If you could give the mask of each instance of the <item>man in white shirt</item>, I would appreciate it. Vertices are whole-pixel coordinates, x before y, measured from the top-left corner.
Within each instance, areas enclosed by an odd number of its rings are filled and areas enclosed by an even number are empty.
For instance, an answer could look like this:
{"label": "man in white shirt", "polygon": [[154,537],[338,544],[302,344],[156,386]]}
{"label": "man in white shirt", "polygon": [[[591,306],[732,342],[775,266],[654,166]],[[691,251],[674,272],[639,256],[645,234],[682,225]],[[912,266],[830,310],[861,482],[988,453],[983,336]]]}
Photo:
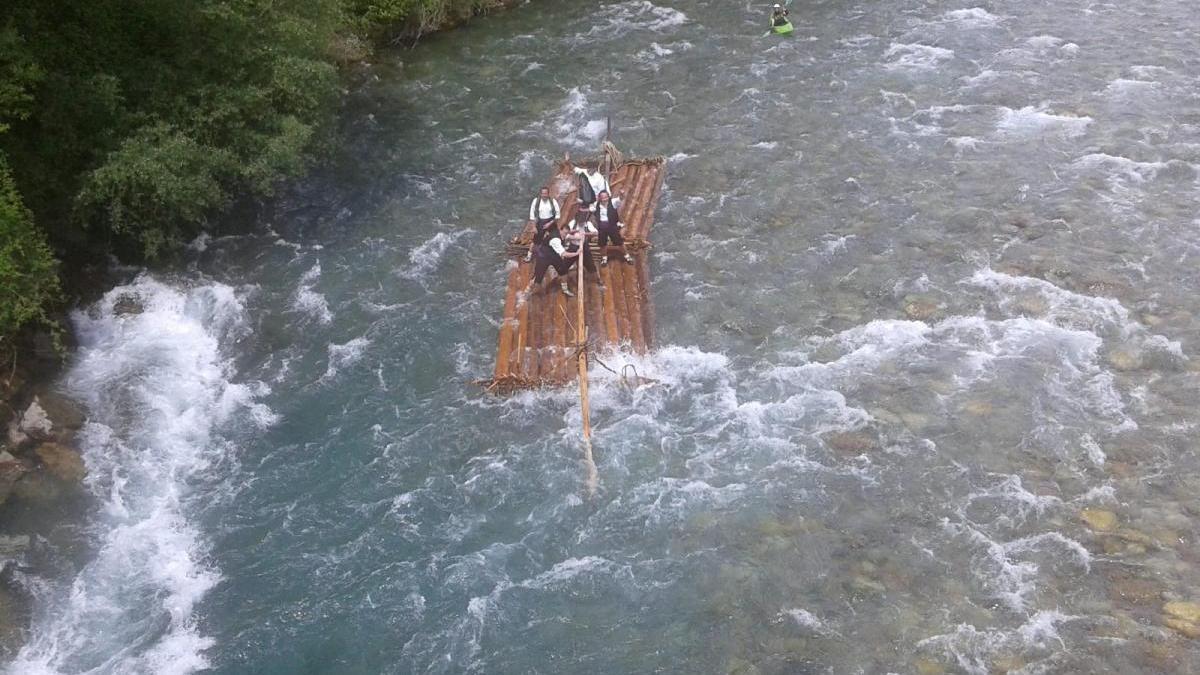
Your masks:
{"label": "man in white shirt", "polygon": [[579,250],[572,252],[567,250],[556,227],[551,227],[546,230],[543,241],[538,245],[535,252],[536,260],[533,278],[526,290],[535,286],[541,287],[545,274],[550,268],[554,268],[560,279],[560,285],[564,295],[573,296],[567,284],[565,273],[569,266],[571,261],[579,255]]}
{"label": "man in white shirt", "polygon": [[573,254],[569,258],[564,254],[565,264],[559,271],[559,275],[564,275],[573,265],[577,263],[580,251],[582,251],[584,269],[596,275],[599,285],[604,288],[599,278],[599,273],[592,256],[590,247],[587,243],[588,238],[597,236],[598,232],[593,222],[594,214],[589,211],[587,206],[581,204],[578,208],[576,215],[567,225],[563,234],[567,254]]}
{"label": "man in white shirt", "polygon": [[[573,169],[575,174],[583,176],[588,182],[592,189],[593,197],[597,196],[600,192],[610,190],[609,185],[607,180],[594,164],[586,168],[576,166]],[[594,203],[595,199],[587,200],[581,198],[580,201],[589,207]]]}
{"label": "man in white shirt", "polygon": [[600,265],[607,265],[609,242],[614,246],[619,248],[625,261],[632,264],[634,259],[625,251],[623,238],[619,230],[625,226],[620,220],[619,212],[616,206],[610,198],[608,191],[602,191],[597,194],[598,199],[595,209],[594,219],[598,233],[598,243],[601,253]]}
{"label": "man in white shirt", "polygon": [[538,196],[531,203],[529,209],[529,220],[535,224],[535,233],[530,246],[524,258],[525,262],[530,262],[536,247],[542,243],[546,226],[557,222],[560,215],[559,206],[556,200],[552,198],[548,187],[541,187]]}

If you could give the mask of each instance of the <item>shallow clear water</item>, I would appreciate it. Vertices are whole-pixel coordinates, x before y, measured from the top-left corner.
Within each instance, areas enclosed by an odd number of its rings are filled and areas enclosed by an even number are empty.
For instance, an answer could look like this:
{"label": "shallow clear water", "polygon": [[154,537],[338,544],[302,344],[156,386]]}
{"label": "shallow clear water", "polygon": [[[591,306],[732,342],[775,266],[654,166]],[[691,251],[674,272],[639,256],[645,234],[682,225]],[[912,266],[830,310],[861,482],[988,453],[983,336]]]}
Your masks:
{"label": "shallow clear water", "polygon": [[[245,235],[198,240],[186,271],[140,278],[77,317],[84,347],[63,386],[92,405],[87,438],[95,556],[76,578],[37,587],[38,618],[15,672],[620,672],[1193,672],[1200,668],[1197,645],[1162,625],[1164,601],[1200,598],[1196,437],[1200,158],[1199,19],[1190,3],[885,2],[796,4],[791,39],[765,38],[764,9],[725,1],[533,3],[381,58],[347,98],[339,155],[278,201]],[[613,369],[630,361],[660,384],[630,390],[598,367],[592,395],[600,493],[584,496],[573,390],[484,398],[468,381],[490,374],[507,269],[499,252],[555,155],[593,150],[609,114],[624,150],[670,158],[651,259],[658,348],[646,357],[603,356]],[[1119,523],[1109,534],[1090,530],[1078,516],[1084,508],[1113,511]],[[148,299],[143,315],[114,317],[112,302],[129,291]]]}

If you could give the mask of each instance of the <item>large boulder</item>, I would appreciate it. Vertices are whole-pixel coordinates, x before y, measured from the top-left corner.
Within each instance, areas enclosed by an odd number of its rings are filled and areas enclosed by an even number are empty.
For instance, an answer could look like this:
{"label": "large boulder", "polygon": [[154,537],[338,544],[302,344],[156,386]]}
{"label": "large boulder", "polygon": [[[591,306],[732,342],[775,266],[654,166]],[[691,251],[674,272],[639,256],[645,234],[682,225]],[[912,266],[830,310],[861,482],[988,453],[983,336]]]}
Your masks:
{"label": "large boulder", "polygon": [[41,406],[55,428],[75,432],[81,428],[85,421],[85,414],[82,408],[71,399],[53,392],[45,392],[35,397],[35,401]]}
{"label": "large boulder", "polygon": [[52,478],[43,471],[30,471],[21,477],[14,485],[11,492],[13,499],[35,507],[44,507],[59,501],[63,496],[62,483]]}
{"label": "large boulder", "polygon": [[3,561],[23,558],[31,543],[31,539],[29,535],[0,535],[0,561]]}
{"label": "large boulder", "polygon": [[55,442],[43,442],[35,449],[35,453],[49,474],[66,483],[79,483],[86,474],[86,468],[80,454],[72,448]]}
{"label": "large boulder", "polygon": [[120,295],[113,303],[113,314],[117,316],[137,315],[144,312],[144,304],[142,299],[138,294],[126,292]]}
{"label": "large boulder", "polygon": [[30,439],[37,441],[60,441],[68,440],[82,427],[85,417],[81,408],[69,399],[54,393],[44,393],[36,396],[17,421],[15,430],[10,425],[9,434],[9,442],[19,446]]}
{"label": "large boulder", "polygon": [[12,492],[14,487],[18,480],[28,472],[28,468],[24,463],[17,459],[10,453],[6,451],[0,451],[0,504],[4,503]]}

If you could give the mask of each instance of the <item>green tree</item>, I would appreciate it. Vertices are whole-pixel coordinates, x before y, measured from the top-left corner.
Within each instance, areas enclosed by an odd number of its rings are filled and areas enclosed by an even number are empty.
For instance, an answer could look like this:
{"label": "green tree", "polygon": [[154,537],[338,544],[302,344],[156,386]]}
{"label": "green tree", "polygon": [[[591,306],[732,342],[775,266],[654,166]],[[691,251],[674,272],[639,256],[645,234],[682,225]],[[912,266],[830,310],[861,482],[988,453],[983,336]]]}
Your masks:
{"label": "green tree", "polygon": [[33,321],[46,321],[45,306],[59,299],[59,285],[56,263],[41,231],[35,227],[31,215],[22,203],[13,183],[7,166],[0,156],[0,348],[4,347],[18,330]]}
{"label": "green tree", "polygon": [[[0,348],[4,347],[20,328],[35,320],[45,320],[45,306],[59,297],[59,285],[55,261],[41,231],[36,228],[16,189],[4,154],[0,151]],[[11,122],[28,118],[34,101],[30,89],[43,75],[15,29],[8,27],[0,30],[0,135],[7,131]]]}

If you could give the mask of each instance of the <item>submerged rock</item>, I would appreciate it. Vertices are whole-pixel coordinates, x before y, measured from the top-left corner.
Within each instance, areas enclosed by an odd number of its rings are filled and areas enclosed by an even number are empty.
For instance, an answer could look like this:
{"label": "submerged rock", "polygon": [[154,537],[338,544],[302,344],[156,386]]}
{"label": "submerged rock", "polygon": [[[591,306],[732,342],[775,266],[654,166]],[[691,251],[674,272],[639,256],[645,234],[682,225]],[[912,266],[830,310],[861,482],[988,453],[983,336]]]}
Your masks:
{"label": "submerged rock", "polygon": [[1118,348],[1109,352],[1105,360],[1116,370],[1125,372],[1139,370],[1142,366],[1141,356],[1134,350],[1126,348]]}
{"label": "submerged rock", "polygon": [[0,561],[22,557],[28,549],[32,540],[29,535],[10,535],[8,536],[0,536]]}
{"label": "submerged rock", "polygon": [[26,474],[17,480],[11,491],[12,497],[34,505],[47,505],[60,499],[63,494],[61,483],[48,476],[46,472],[34,471]]}
{"label": "submerged rock", "polygon": [[1189,601],[1175,601],[1166,603],[1163,607],[1163,611],[1172,617],[1185,621],[1193,623],[1200,623],[1200,603]]}
{"label": "submerged rock", "polygon": [[0,455],[0,504],[6,503],[16,484],[28,471],[28,467],[7,451],[2,451]]}
{"label": "submerged rock", "polygon": [[52,442],[47,442],[39,445],[35,450],[35,454],[52,476],[66,483],[79,483],[86,474],[86,469],[81,456],[78,452],[71,448],[61,444]]}
{"label": "submerged rock", "polygon": [[1110,511],[1099,509],[1085,508],[1080,513],[1080,519],[1091,529],[1095,531],[1106,532],[1114,530],[1117,526],[1118,521],[1116,515]]}
{"label": "submerged rock", "polygon": [[903,310],[907,318],[919,321],[925,321],[933,318],[939,314],[940,304],[934,300],[926,297],[918,296],[908,296],[904,299]]}
{"label": "submerged rock", "polygon": [[925,656],[916,660],[914,664],[915,672],[919,675],[941,675],[946,672],[944,666],[938,662]]}
{"label": "submerged rock", "polygon": [[1121,576],[1112,580],[1110,586],[1110,596],[1114,599],[1130,605],[1149,607],[1156,605],[1160,600],[1164,588],[1162,584],[1154,580],[1127,576]]}
{"label": "submerged rock", "polygon": [[113,314],[117,316],[134,315],[140,314],[144,312],[144,305],[142,299],[138,296],[132,293],[123,293],[113,302]]}
{"label": "submerged rock", "polygon": [[840,453],[848,455],[859,455],[878,448],[878,442],[872,434],[862,431],[850,431],[844,432],[840,431],[827,434],[822,438],[830,448]]}
{"label": "submerged rock", "polygon": [[63,431],[76,432],[82,427],[85,421],[85,414],[82,408],[71,399],[52,392],[46,392],[36,396],[35,400],[45,412],[58,434]]}
{"label": "submerged rock", "polygon": [[1187,637],[1194,639],[1200,639],[1200,624],[1171,617],[1166,617],[1163,622],[1166,626]]}
{"label": "submerged rock", "polygon": [[994,411],[994,405],[988,401],[980,399],[972,399],[963,404],[963,410],[968,413],[977,416],[990,416]]}

